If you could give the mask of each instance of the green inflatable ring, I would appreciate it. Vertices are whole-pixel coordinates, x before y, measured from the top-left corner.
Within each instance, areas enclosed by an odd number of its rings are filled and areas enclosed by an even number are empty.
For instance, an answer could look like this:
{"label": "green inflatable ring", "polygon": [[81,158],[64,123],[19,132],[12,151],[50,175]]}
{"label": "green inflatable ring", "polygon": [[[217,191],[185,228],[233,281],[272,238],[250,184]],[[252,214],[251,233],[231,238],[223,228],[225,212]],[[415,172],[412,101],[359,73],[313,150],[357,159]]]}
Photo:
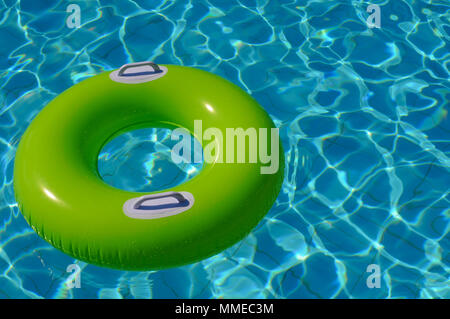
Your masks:
{"label": "green inflatable ring", "polygon": [[[17,149],[14,171],[14,189],[19,208],[32,228],[49,243],[70,256],[97,265],[124,270],[144,270],[168,268],[194,262],[213,255],[238,242],[256,226],[272,206],[281,188],[284,164],[282,148],[279,142],[279,170],[273,174],[261,174],[261,169],[265,164],[258,158],[256,163],[204,163],[202,170],[196,177],[179,186],[149,194],[119,190],[105,183],[99,175],[97,168],[98,154],[105,144],[118,135],[135,129],[149,127],[185,128],[195,136],[194,120],[202,120],[203,127],[214,127],[224,131],[228,128],[267,128],[270,132],[274,125],[267,113],[245,92],[233,84],[213,74],[193,68],[171,65],[159,66],[149,63],[127,65],[118,71],[103,73],[82,81],[59,95],[38,114],[24,134]],[[154,218],[149,211],[144,212],[147,217],[139,218],[138,204],[146,200],[159,202],[157,204],[143,207],[156,210]],[[153,66],[152,72],[132,72],[131,67],[144,67]],[[271,148],[274,144],[269,138],[265,146]],[[172,212],[165,216],[164,210]],[[196,136],[201,142],[203,137]]]}

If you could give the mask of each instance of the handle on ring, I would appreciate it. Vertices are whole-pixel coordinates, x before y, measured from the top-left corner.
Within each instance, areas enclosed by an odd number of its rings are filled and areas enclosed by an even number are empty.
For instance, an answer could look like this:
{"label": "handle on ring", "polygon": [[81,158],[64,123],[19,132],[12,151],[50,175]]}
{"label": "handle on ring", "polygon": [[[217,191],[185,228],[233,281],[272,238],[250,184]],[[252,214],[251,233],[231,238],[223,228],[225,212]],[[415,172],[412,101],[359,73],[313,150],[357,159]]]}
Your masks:
{"label": "handle on ring", "polygon": [[190,193],[185,191],[177,192],[170,191],[168,192],[153,194],[130,199],[125,202],[122,209],[125,215],[131,218],[138,219],[157,219],[179,214],[189,210],[194,204],[194,196]]}
{"label": "handle on ring", "polygon": [[124,74],[125,71],[130,68],[138,67],[147,65],[153,68],[154,72],[154,73],[158,73],[162,72],[162,71],[156,63],[150,62],[140,62],[142,63],[131,64],[127,64],[122,66],[119,70],[118,75],[121,76],[126,76],[126,74]]}
{"label": "handle on ring", "polygon": [[[176,192],[172,193],[166,194],[160,196],[156,196],[144,197],[135,203],[133,208],[141,210],[153,210],[168,209],[188,206],[190,203],[188,199],[183,196],[183,194]],[[177,203],[165,203],[157,205],[145,205],[144,203],[149,201],[166,198],[170,198],[171,197],[177,200]]]}

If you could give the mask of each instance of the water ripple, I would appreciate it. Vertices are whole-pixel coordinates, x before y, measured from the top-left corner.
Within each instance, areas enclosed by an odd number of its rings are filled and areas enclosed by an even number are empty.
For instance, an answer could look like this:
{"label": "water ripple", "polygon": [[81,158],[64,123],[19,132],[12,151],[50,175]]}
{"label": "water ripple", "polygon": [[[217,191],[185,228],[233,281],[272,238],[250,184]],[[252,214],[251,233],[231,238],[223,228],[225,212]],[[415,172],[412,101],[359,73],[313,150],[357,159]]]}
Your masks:
{"label": "water ripple", "polygon": [[[0,212],[0,298],[170,298],[174,297],[213,298],[424,298],[449,297],[450,249],[449,231],[450,201],[449,42],[448,1],[371,1],[382,6],[382,29],[369,29],[365,24],[367,2],[358,0],[322,1],[278,0],[203,1],[127,0],[70,1],[81,6],[81,28],[69,29],[65,24],[67,2],[59,0],[41,2],[5,0],[0,3],[0,168],[2,172]],[[36,235],[19,213],[12,189],[12,166],[17,143],[31,120],[57,94],[92,75],[140,60],[187,65],[214,72],[232,81],[254,96],[279,126],[286,155],[286,178],[276,203],[264,220],[246,239],[218,255],[193,265],[154,272],[126,272],[104,269],[76,261],[54,249]],[[379,264],[382,274],[381,289],[369,289],[366,284],[368,264]],[[66,267],[73,262],[80,265],[82,288],[68,289]],[[114,151],[116,155],[125,154],[145,138],[136,136]],[[164,136],[156,141],[158,156],[164,156]],[[121,164],[111,176],[120,176]]]}

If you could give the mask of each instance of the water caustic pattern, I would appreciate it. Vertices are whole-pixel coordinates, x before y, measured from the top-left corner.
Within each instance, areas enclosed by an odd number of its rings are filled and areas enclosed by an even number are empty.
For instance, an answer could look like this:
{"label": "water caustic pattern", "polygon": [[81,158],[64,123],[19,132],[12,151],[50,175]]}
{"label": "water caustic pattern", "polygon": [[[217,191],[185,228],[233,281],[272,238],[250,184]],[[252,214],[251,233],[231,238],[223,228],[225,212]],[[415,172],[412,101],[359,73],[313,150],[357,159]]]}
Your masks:
{"label": "water caustic pattern", "polygon": [[[175,297],[218,298],[260,297],[265,298],[413,298],[450,297],[449,187],[450,183],[449,49],[450,19],[448,1],[372,0],[381,7],[381,29],[367,27],[366,1],[281,1],[256,0],[165,1],[161,0],[35,1],[0,0],[0,154],[1,158],[0,229],[0,298],[170,298]],[[155,272],[124,272],[100,268],[71,259],[39,238],[19,213],[12,186],[14,156],[20,137],[36,114],[53,98],[64,90],[90,76],[119,67],[123,64],[143,60],[198,67],[229,79],[254,96],[279,126],[286,157],[286,176],[281,193],[268,215],[246,239],[218,255],[193,265]],[[170,137],[167,132],[151,130],[144,133],[126,135],[104,149],[98,160],[104,179],[112,185],[153,190],[171,183],[179,183],[195,174],[202,166],[177,167],[162,164],[169,158]],[[71,29],[66,25],[68,3],[78,4],[81,9],[81,26]],[[73,262],[81,268],[81,288],[70,289],[67,268]],[[367,267],[372,264],[380,266],[380,288],[367,288]],[[142,144],[154,153],[146,155],[136,147]],[[133,158],[139,158],[141,167],[133,171]]]}

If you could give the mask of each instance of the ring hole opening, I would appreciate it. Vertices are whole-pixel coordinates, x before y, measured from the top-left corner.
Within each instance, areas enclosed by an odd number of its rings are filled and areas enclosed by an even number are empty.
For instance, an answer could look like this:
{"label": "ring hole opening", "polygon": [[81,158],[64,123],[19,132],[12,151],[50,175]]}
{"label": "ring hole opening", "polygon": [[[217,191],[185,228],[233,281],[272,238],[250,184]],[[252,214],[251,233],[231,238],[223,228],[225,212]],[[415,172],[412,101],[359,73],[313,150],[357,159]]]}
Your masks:
{"label": "ring hole opening", "polygon": [[[98,157],[98,171],[102,179],[108,184],[112,186],[123,190],[139,192],[150,192],[167,189],[181,184],[191,179],[199,173],[203,166],[203,162],[197,163],[175,163],[172,159],[171,155],[173,147],[180,141],[171,140],[172,130],[164,128],[146,128],[136,130],[119,135],[107,143],[102,149]],[[198,140],[191,136],[191,151],[190,158],[196,158],[194,153],[202,149]],[[199,158],[204,158],[201,153]]]}

